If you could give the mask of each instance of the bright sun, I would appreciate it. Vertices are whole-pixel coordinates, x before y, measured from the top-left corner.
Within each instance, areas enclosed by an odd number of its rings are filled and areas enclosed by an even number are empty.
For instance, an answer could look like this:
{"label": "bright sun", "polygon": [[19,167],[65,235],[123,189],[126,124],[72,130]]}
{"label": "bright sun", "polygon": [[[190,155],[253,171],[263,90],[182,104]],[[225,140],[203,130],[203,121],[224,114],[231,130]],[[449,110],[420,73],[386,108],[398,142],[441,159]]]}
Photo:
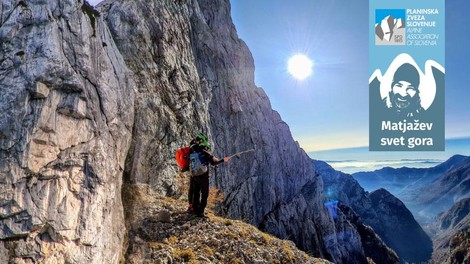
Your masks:
{"label": "bright sun", "polygon": [[291,75],[295,78],[299,80],[303,80],[312,74],[313,61],[305,55],[301,54],[298,54],[293,56],[288,60],[288,70]]}

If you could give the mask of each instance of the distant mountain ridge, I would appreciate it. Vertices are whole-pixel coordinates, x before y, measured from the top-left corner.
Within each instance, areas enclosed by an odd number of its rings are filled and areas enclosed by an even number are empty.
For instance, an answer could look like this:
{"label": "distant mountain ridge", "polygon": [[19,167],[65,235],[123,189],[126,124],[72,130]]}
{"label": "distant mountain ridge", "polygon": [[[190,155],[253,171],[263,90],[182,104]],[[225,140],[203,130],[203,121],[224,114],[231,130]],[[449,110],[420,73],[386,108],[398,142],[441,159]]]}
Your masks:
{"label": "distant mountain ridge", "polygon": [[436,166],[429,168],[411,168],[407,167],[397,168],[385,167],[381,169],[370,172],[361,172],[353,173],[352,176],[366,189],[370,191],[381,188],[386,188],[397,196],[403,189],[407,189],[420,184],[432,182],[444,173],[460,165],[469,157],[461,155],[455,155],[444,162]]}
{"label": "distant mountain ridge", "polygon": [[404,202],[421,224],[428,223],[439,213],[450,208],[457,200],[469,196],[470,192],[470,157],[459,155],[454,155],[446,161],[436,166],[429,168],[409,168],[405,167],[396,169],[389,167],[370,172],[361,172],[352,174],[355,179],[368,190],[372,190],[380,188],[384,188],[388,190]]}
{"label": "distant mountain ridge", "polygon": [[313,160],[315,167],[322,178],[324,183],[324,189],[327,199],[332,200],[337,200],[340,205],[344,204],[352,209],[362,220],[364,224],[371,226],[386,244],[389,247],[396,251],[401,260],[412,263],[426,261],[431,257],[432,249],[432,244],[431,240],[416,221],[411,213],[401,201],[395,197],[385,189],[380,189],[370,193],[366,192],[352,176],[335,170],[325,162],[321,161]]}
{"label": "distant mountain ridge", "polygon": [[[369,188],[379,186],[392,190],[406,205],[425,228],[433,239],[433,254],[430,263],[434,264],[449,263],[470,263],[470,157],[459,155],[455,155],[444,162],[432,168],[401,168],[397,169],[385,168],[371,172],[359,172],[352,175]],[[375,231],[380,234],[380,230]],[[392,244],[388,245],[393,248]]]}
{"label": "distant mountain ridge", "polygon": [[402,197],[411,204],[421,209],[419,213],[427,215],[432,215],[448,209],[456,202],[463,198],[470,197],[470,157],[468,157],[457,166],[449,170],[431,183],[403,192]]}

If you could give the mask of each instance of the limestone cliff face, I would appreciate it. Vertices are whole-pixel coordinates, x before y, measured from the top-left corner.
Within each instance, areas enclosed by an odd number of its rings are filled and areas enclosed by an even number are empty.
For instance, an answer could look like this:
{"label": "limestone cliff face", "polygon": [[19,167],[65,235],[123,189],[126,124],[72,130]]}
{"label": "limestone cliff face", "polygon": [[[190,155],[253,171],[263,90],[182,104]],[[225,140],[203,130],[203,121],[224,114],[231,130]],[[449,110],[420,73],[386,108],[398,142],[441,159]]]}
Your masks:
{"label": "limestone cliff face", "polygon": [[[191,16],[201,16],[201,10],[192,10],[192,5],[185,1],[109,1],[102,4],[100,9],[129,68],[133,73],[137,88],[135,107],[135,122],[131,149],[126,160],[126,180],[132,183],[146,184],[164,194],[174,194],[177,188],[174,156],[175,150],[188,143],[195,133],[203,131],[210,135],[209,103],[212,97],[208,82],[198,74],[191,36],[192,30],[190,20]],[[199,34],[208,34],[203,29]]]}
{"label": "limestone cliff face", "polygon": [[118,262],[124,234],[123,211],[120,195],[125,156],[129,147],[133,122],[134,84],[107,28],[89,6],[80,1],[72,0],[26,1],[4,0],[0,6],[0,133],[0,263],[20,263],[27,260],[47,259],[51,263],[82,263],[86,261],[94,263]]}
{"label": "limestone cliff face", "polygon": [[434,250],[430,264],[431,263],[470,263],[470,198],[464,198],[456,203],[447,211],[441,213],[437,218],[434,224],[435,230],[435,235],[433,239],[433,244]]}

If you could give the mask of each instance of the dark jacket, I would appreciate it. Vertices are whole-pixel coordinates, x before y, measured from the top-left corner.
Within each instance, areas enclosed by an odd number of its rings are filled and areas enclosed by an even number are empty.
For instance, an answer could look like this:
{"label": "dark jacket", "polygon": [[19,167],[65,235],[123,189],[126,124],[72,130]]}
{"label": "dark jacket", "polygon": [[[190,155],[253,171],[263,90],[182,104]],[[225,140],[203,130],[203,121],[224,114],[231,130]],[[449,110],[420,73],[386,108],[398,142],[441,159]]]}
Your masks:
{"label": "dark jacket", "polygon": [[212,165],[216,165],[224,162],[223,159],[219,159],[219,161],[218,162],[214,162],[214,156],[210,153],[208,148],[197,144],[195,144],[194,140],[190,142],[190,153],[198,152],[202,154],[201,155],[205,165],[211,164]]}

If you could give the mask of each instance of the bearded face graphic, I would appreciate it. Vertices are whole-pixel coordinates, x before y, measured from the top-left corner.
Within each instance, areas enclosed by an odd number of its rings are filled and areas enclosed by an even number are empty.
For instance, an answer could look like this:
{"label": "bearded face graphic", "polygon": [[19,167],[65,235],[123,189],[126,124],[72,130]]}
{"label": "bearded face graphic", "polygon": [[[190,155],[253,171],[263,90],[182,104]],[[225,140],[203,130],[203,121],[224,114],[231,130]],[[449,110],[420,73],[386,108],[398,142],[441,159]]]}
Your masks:
{"label": "bearded face graphic", "polygon": [[415,116],[420,112],[423,111],[419,94],[419,89],[418,89],[420,81],[419,73],[413,65],[406,63],[398,68],[394,75],[393,80],[389,94],[389,99],[387,103],[390,108],[395,110],[398,115],[406,117]]}

